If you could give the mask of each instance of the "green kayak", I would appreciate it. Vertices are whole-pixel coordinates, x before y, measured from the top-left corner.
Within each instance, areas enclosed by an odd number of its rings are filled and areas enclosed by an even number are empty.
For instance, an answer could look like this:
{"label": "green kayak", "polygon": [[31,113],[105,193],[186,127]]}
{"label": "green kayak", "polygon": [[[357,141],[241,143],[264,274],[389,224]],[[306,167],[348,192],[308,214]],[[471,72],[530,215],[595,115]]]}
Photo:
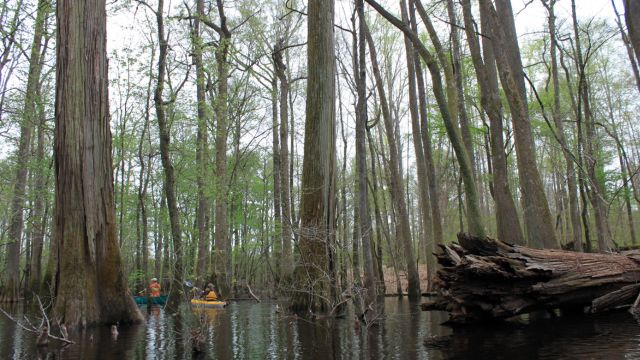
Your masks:
{"label": "green kayak", "polygon": [[[150,297],[149,299],[151,303],[151,304],[158,305],[164,305],[166,302],[168,296],[166,295],[162,295],[158,297]],[[139,305],[143,305],[147,304],[147,297],[145,296],[134,296],[135,302]]]}

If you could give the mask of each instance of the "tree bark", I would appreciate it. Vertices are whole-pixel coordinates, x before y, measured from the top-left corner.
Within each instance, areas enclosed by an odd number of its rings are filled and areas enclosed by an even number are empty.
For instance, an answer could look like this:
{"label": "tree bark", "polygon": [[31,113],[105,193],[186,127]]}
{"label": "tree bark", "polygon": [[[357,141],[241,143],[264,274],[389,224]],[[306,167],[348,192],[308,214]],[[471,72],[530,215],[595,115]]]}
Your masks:
{"label": "tree bark", "polygon": [[334,22],[334,0],[310,0],[308,6],[308,34],[307,67],[308,71],[307,94],[314,94],[306,97],[306,113],[300,218],[299,242],[300,258],[293,275],[293,291],[290,302],[290,307],[294,312],[326,311],[331,304],[329,243],[334,222],[331,218],[334,202],[332,198],[335,194],[332,190],[335,163],[333,158],[335,151],[335,139],[333,126],[335,114],[335,54],[333,26]]}
{"label": "tree bark", "polygon": [[625,18],[629,34],[630,41],[634,49],[636,57],[636,61],[640,64],[640,2],[637,0],[624,0],[625,14]]}
{"label": "tree bark", "polygon": [[273,198],[273,210],[274,226],[273,247],[275,266],[275,272],[276,282],[279,282],[281,278],[283,261],[282,260],[282,237],[280,236],[282,231],[282,219],[281,212],[282,208],[281,203],[282,195],[281,184],[282,186],[281,173],[281,156],[279,135],[278,98],[278,79],[275,73],[272,79],[272,122],[273,126],[272,133],[272,146]]}
{"label": "tree bark", "polygon": [[[457,113],[463,141],[475,176],[475,169],[474,165],[476,164],[468,116],[466,109],[463,84],[463,72],[461,60],[461,47],[458,32],[457,18],[453,0],[447,0],[447,9],[450,23],[451,45],[452,59],[451,57],[452,70],[455,83],[456,95],[458,109]],[[478,194],[482,194],[481,187],[478,187]]]}
{"label": "tree bark", "polygon": [[384,295],[386,292],[386,288],[384,280],[382,249],[382,239],[383,235],[388,240],[388,231],[385,223],[382,219],[380,208],[378,202],[378,183],[376,167],[378,157],[375,151],[374,142],[369,127],[367,127],[366,130],[371,163],[371,189],[374,206],[375,226],[377,246],[376,261],[378,274],[377,278],[378,282],[378,295]]}
{"label": "tree bark", "polygon": [[[160,152],[162,164],[164,171],[164,183],[163,185],[169,217],[171,237],[173,244],[173,251],[176,257],[171,270],[173,276],[171,290],[169,294],[169,306],[176,307],[180,300],[184,274],[182,262],[183,256],[181,231],[181,226],[175,191],[175,175],[172,161],[169,153],[170,139],[170,130],[167,123],[165,104],[163,96],[167,66],[168,40],[165,33],[163,13],[164,9],[164,0],[159,0],[157,8],[155,12],[157,25],[157,34],[159,46],[157,83],[154,92],[154,102],[159,129],[160,145]],[[164,260],[169,260],[166,256]],[[165,242],[165,247],[168,243],[169,242]]]}
{"label": "tree bark", "polygon": [[198,197],[198,204],[196,212],[196,225],[198,237],[198,252],[195,272],[197,284],[203,287],[208,273],[207,268],[209,257],[209,231],[208,231],[210,208],[208,185],[209,173],[209,163],[208,132],[207,128],[208,120],[205,92],[205,72],[203,62],[203,40],[201,34],[201,22],[200,18],[205,16],[204,11],[204,0],[196,0],[196,16],[193,22],[193,27],[191,36],[192,40],[193,53],[193,57],[196,70],[196,87],[197,109],[198,124],[197,135],[196,158]]}
{"label": "tree bark", "polygon": [[57,81],[55,114],[56,124],[54,153],[56,168],[56,204],[54,237],[57,244],[57,258],[54,317],[62,320],[68,327],[85,326],[90,324],[142,321],[142,316],[129,291],[122,265],[115,225],[115,211],[111,149],[111,133],[109,123],[107,62],[106,53],[106,12],[104,0],[60,0],[57,4],[57,18],[58,24],[56,77]]}
{"label": "tree bark", "polygon": [[638,67],[638,61],[635,56],[633,46],[630,39],[629,34],[624,28],[620,19],[620,15],[615,4],[615,0],[610,0],[615,14],[615,21],[618,28],[629,59],[633,74],[636,82],[636,87],[640,93],[640,71]]}
{"label": "tree bark", "polygon": [[423,309],[449,311],[451,322],[466,323],[506,318],[531,311],[557,308],[582,310],[588,306],[592,312],[602,311],[615,305],[611,298],[615,298],[618,305],[631,304],[637,294],[637,290],[626,293],[629,285],[636,287],[640,277],[640,254],[633,252],[625,254],[592,254],[557,250],[535,249],[485,238],[481,238],[460,234],[458,238],[460,245],[455,244],[443,246],[438,258],[443,267],[438,274],[438,295],[433,301],[423,304]]}
{"label": "tree bark", "polygon": [[216,128],[215,151],[216,185],[215,228],[215,244],[216,250],[215,263],[216,280],[218,284],[218,288],[224,296],[229,295],[231,290],[232,264],[232,257],[230,237],[228,235],[227,213],[228,197],[227,155],[228,121],[228,85],[229,69],[228,56],[231,45],[231,33],[228,28],[222,0],[216,0],[220,21],[220,26],[214,29],[219,33],[219,43],[215,54],[217,63],[218,81],[217,96],[214,109],[217,120]]}
{"label": "tree bark", "polygon": [[550,211],[537,165],[535,149],[528,112],[524,75],[511,4],[506,0],[497,0],[495,9],[489,2],[481,2],[481,17],[487,19],[491,32],[491,42],[496,58],[501,81],[504,88],[511,112],[515,141],[518,168],[524,213],[525,227],[529,243],[532,247],[541,248],[558,248],[557,242]]}
{"label": "tree bark", "polygon": [[276,74],[279,81],[280,89],[280,97],[279,101],[280,111],[280,126],[279,130],[280,140],[280,170],[282,217],[282,255],[281,259],[282,263],[281,274],[284,279],[289,279],[293,270],[292,264],[293,262],[291,250],[291,246],[293,235],[292,229],[293,225],[291,210],[291,198],[290,173],[288,121],[289,117],[288,107],[289,91],[289,83],[286,72],[286,66],[282,58],[285,43],[283,38],[274,51],[274,59]]}
{"label": "tree bark", "polygon": [[[38,105],[38,114],[39,120],[37,130],[36,161],[38,165],[38,170],[34,173],[35,178],[34,185],[35,198],[33,208],[34,227],[32,234],[32,249],[29,264],[30,282],[29,287],[30,291],[34,294],[39,292],[41,284],[42,268],[42,257],[46,225],[48,221],[46,193],[47,181],[45,166],[45,134],[46,116],[43,104],[41,100]],[[39,89],[35,95],[41,99],[41,93]]]}
{"label": "tree bark", "polygon": [[[463,0],[462,4],[465,29],[473,63],[481,93],[481,105],[489,118],[490,126],[491,164],[492,168],[497,234],[499,239],[517,244],[524,245],[525,241],[522,231],[517,211],[509,185],[507,165],[503,135],[503,112],[498,85],[498,77],[495,62],[495,57],[489,38],[482,37],[484,58],[481,53],[479,41],[475,31],[474,22],[471,11],[471,0]],[[483,32],[489,32],[487,22],[483,20],[481,24]]]}
{"label": "tree bark", "polygon": [[367,313],[365,309],[363,315],[365,320],[378,316],[377,311],[376,302],[377,290],[375,284],[375,277],[371,234],[372,230],[368,200],[369,200],[367,181],[368,174],[367,170],[366,153],[367,104],[366,89],[366,54],[365,23],[364,4],[363,0],[356,0],[356,8],[359,21],[358,36],[358,60],[356,76],[357,97],[356,112],[356,157],[358,200],[357,208],[359,213],[360,227],[364,265],[364,285],[367,290],[366,303],[371,305],[374,310],[369,316],[365,316]]}

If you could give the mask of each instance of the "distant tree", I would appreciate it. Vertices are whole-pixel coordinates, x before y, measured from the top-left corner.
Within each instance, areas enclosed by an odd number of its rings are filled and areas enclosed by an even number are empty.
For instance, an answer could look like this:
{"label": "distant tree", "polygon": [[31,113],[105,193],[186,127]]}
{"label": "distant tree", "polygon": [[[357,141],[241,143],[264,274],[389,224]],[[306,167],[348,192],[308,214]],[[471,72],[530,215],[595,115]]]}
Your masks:
{"label": "distant tree", "polygon": [[46,18],[51,7],[47,0],[39,0],[30,57],[28,77],[20,130],[20,137],[16,157],[16,169],[13,198],[11,206],[11,217],[9,231],[9,239],[6,268],[4,275],[4,284],[0,298],[3,302],[11,302],[18,301],[19,295],[20,271],[19,272],[21,240],[23,233],[25,196],[32,132],[38,121],[37,110],[37,94],[39,93],[41,68],[42,70],[41,57],[43,35],[45,30]]}

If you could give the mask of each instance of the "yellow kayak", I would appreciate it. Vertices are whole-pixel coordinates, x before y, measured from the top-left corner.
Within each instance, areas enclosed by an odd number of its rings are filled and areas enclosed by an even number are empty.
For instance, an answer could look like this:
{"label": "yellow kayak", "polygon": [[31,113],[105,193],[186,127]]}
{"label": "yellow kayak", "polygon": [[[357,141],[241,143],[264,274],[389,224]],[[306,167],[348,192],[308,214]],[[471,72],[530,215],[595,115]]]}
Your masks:
{"label": "yellow kayak", "polygon": [[218,300],[214,301],[201,300],[197,299],[192,299],[191,301],[191,305],[195,307],[216,308],[223,308],[227,306],[227,302]]}

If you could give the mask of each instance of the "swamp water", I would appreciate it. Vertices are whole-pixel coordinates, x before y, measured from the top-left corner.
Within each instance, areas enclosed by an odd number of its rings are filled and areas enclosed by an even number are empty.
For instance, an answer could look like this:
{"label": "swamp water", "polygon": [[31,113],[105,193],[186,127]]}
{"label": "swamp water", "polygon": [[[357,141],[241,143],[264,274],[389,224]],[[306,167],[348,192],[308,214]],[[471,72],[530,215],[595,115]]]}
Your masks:
{"label": "swamp water", "polygon": [[[388,297],[385,301],[386,317],[379,326],[358,329],[351,314],[344,319],[312,322],[277,313],[275,303],[236,302],[223,309],[202,310],[197,316],[206,318],[206,352],[196,359],[534,359],[640,359],[640,327],[629,314],[622,312],[594,316],[584,315],[451,329],[440,325],[446,318],[446,314],[420,311],[419,304]],[[47,347],[37,348],[34,334],[25,332],[4,316],[0,314],[0,359],[150,359],[191,359],[190,332],[195,325],[192,317],[169,314],[159,307],[145,308],[141,308],[146,318],[146,324],[121,328],[117,339],[113,338],[108,327],[69,334],[76,344],[61,348],[54,341]]]}

